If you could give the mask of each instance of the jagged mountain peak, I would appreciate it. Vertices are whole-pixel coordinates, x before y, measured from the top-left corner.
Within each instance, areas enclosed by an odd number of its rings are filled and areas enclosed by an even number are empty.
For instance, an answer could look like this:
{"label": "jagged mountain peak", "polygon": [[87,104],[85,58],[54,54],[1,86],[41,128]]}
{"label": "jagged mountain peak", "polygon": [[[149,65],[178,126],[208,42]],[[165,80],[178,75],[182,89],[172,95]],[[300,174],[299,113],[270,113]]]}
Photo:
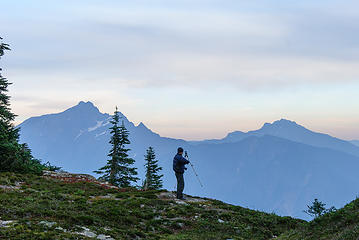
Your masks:
{"label": "jagged mountain peak", "polygon": [[99,109],[91,102],[90,101],[84,102],[85,101],[80,101],[78,104],[66,110],[65,112],[75,112],[73,111],[80,112],[89,112],[100,113]]}
{"label": "jagged mountain peak", "polygon": [[285,119],[282,118],[282,119],[274,121],[273,123],[265,123],[262,128],[262,129],[266,128],[275,127],[299,127],[303,128],[304,127],[298,124],[294,121],[289,120]]}
{"label": "jagged mountain peak", "polygon": [[[91,116],[95,118],[103,119],[103,117],[106,121],[110,120],[111,117],[113,113],[109,114],[110,113],[102,113],[99,109],[93,102],[89,101],[85,102],[86,101],[80,101],[78,104],[70,108],[59,114],[65,113],[65,116],[69,114],[73,116],[85,116],[89,117]],[[124,123],[128,123],[129,121],[127,118],[123,113],[119,111],[119,115],[121,119],[122,120],[126,122]]]}
{"label": "jagged mountain peak", "polygon": [[159,137],[160,135],[156,133],[155,133],[150,129],[142,122],[140,122],[136,127],[137,129],[143,133],[145,133],[155,136]]}
{"label": "jagged mountain peak", "polygon": [[140,122],[136,127],[138,130],[146,132],[153,132],[142,122]]}
{"label": "jagged mountain peak", "polygon": [[90,101],[84,102],[86,101],[80,101],[78,104],[78,106],[93,106],[94,108],[94,104]]}
{"label": "jagged mountain peak", "polygon": [[283,118],[279,120],[273,122],[273,124],[280,124],[295,125],[299,125],[294,121],[293,121],[286,119]]}
{"label": "jagged mountain peak", "polygon": [[143,122],[140,122],[137,127],[148,129],[144,124]]}

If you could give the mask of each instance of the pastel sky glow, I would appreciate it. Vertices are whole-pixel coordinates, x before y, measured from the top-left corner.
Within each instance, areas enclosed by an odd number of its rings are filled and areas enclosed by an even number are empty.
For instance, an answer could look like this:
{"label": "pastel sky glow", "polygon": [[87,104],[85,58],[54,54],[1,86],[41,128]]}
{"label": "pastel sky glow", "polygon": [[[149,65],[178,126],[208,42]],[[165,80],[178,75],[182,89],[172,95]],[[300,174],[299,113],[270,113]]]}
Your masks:
{"label": "pastel sky glow", "polygon": [[287,118],[316,131],[323,132],[345,139],[359,139],[359,2],[355,0],[305,0],[301,1],[283,0],[205,0],[122,0],[75,0],[50,1],[46,0],[5,0],[1,2],[0,35],[13,49],[0,60],[4,76],[15,84],[10,87],[13,111],[18,114],[17,123],[33,116],[62,111],[82,101],[92,101],[103,112],[113,113],[115,104],[134,123],[144,122],[149,128],[163,136],[189,139],[222,138],[230,131],[239,130],[246,131],[259,128],[266,122]]}

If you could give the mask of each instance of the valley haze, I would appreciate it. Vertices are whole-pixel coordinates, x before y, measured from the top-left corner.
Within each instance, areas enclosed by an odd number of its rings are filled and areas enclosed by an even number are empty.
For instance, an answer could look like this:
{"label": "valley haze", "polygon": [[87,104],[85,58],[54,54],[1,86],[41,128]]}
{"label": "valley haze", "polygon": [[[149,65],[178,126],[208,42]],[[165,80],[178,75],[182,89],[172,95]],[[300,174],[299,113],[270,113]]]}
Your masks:
{"label": "valley haze", "polygon": [[[124,114],[119,113],[126,127],[130,131],[131,149],[130,155],[136,160],[135,166],[139,169],[139,177],[144,177],[144,158],[145,150],[150,146],[154,147],[159,163],[163,167],[164,181],[164,188],[174,191],[175,179],[172,169],[172,160],[177,148],[181,146],[188,150],[191,160],[194,164],[205,187],[201,189],[191,170],[185,174],[186,182],[185,193],[218,199],[230,203],[277,214],[303,218],[308,218],[303,212],[307,205],[315,198],[321,199],[330,205],[341,207],[357,196],[357,192],[354,186],[358,186],[357,169],[359,169],[359,146],[347,141],[311,131],[293,121],[283,119],[270,123],[265,123],[262,128],[253,131],[243,132],[238,131],[230,133],[223,139],[192,141],[162,137],[148,128],[142,123],[135,125]],[[81,101],[78,105],[72,107],[62,112],[29,118],[19,125],[21,129],[21,141],[28,143],[35,157],[62,167],[66,171],[91,174],[106,162],[109,148],[109,121],[112,115],[105,113],[101,113],[93,103]]]}

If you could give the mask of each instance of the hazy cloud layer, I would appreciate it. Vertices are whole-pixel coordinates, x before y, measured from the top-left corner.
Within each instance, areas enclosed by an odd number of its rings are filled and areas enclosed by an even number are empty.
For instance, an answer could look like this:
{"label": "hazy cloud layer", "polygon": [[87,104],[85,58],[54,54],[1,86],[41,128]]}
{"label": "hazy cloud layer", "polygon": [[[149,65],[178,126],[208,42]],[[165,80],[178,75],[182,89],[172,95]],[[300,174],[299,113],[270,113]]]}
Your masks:
{"label": "hazy cloud layer", "polygon": [[[270,0],[254,1],[206,1],[202,0],[162,1],[109,1],[89,0],[67,1],[23,0],[15,1],[5,0],[2,4],[3,11],[0,17],[0,34],[10,43],[14,50],[2,60],[7,76],[16,82],[14,99],[15,108],[23,111],[20,116],[29,116],[29,108],[24,108],[24,102],[28,106],[36,106],[44,112],[52,106],[54,110],[83,98],[95,99],[108,109],[111,101],[118,99],[133,106],[148,99],[155,102],[167,89],[179,88],[196,89],[203,95],[220,87],[258,95],[267,94],[268,100],[263,96],[264,102],[272,101],[273,92],[287,91],[294,88],[309,89],[341,85],[349,88],[359,82],[359,28],[358,1],[337,0],[299,1]],[[223,102],[223,104],[234,107],[234,102]],[[49,99],[45,105],[41,99]],[[41,98],[35,98],[41,93]],[[209,96],[207,102],[212,102]]]}
{"label": "hazy cloud layer", "polygon": [[[359,15],[347,14],[348,7],[339,6],[333,1],[320,4],[305,3],[296,4],[277,1],[278,7],[273,2],[270,6],[267,1],[257,1],[251,4],[240,4],[230,1],[221,8],[217,9],[219,2],[211,1],[207,4],[203,1],[191,8],[191,2],[172,4],[160,2],[156,5],[128,1],[124,3],[113,2],[105,4],[95,1],[74,3],[68,2],[58,6],[40,1],[31,1],[36,2],[31,12],[26,12],[26,5],[19,10],[26,15],[16,17],[14,4],[7,3],[9,11],[2,17],[2,22],[7,22],[3,31],[17,51],[16,57],[9,60],[9,64],[21,69],[33,70],[43,66],[42,72],[68,72],[88,77],[117,78],[121,81],[128,81],[129,86],[146,87],[152,84],[162,86],[186,83],[201,86],[204,81],[231,84],[237,87],[259,88],[266,85],[275,85],[279,86],[302,83],[334,81],[347,82],[358,80],[359,74]],[[359,7],[358,3],[351,2],[350,8]],[[226,8],[232,5],[234,9]]]}

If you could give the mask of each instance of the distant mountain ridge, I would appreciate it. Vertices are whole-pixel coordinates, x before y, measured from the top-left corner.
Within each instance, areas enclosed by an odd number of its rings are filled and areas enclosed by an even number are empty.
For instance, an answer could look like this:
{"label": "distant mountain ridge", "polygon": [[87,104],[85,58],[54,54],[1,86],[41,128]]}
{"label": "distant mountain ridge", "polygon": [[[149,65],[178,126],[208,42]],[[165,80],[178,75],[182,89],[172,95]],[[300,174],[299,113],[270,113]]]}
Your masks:
{"label": "distant mountain ridge", "polygon": [[[94,106],[92,102],[85,102],[81,101],[79,104],[62,112],[54,114],[48,114],[38,117],[34,117],[30,118],[19,125],[21,129],[21,139],[33,146],[34,155],[42,159],[47,159],[54,164],[69,167],[62,161],[71,157],[81,158],[87,156],[90,158],[97,157],[99,161],[105,157],[92,149],[85,150],[94,146],[97,148],[108,150],[109,131],[111,115],[105,113],[101,113],[98,108]],[[131,139],[137,138],[140,134],[142,139],[161,138],[158,134],[154,133],[141,122],[137,127],[131,122],[120,112],[120,118],[131,133]],[[99,164],[90,163],[81,167],[90,168],[95,171],[99,166]],[[69,150],[60,152],[55,155],[50,153],[58,151],[55,149],[65,149]],[[77,166],[71,169],[76,171],[79,166],[73,161],[70,166]]]}
{"label": "distant mountain ridge", "polygon": [[[302,211],[315,197],[324,200],[329,204],[341,207],[357,195],[356,187],[359,183],[359,179],[356,172],[359,167],[359,157],[355,156],[355,146],[339,139],[333,138],[327,135],[314,133],[288,120],[277,121],[272,124],[265,124],[261,129],[247,133],[239,132],[232,133],[222,140],[212,140],[193,143],[182,140],[163,137],[153,132],[142,123],[136,126],[121,113],[120,115],[130,133],[131,147],[130,156],[135,159],[140,178],[144,177],[144,158],[145,150],[150,146],[154,147],[159,164],[163,167],[165,189],[173,190],[175,186],[175,179],[172,168],[172,160],[177,148],[181,146],[188,150],[190,157],[205,187],[201,188],[191,170],[185,173],[186,181],[185,192],[192,195],[212,197],[224,201],[270,212],[274,211],[278,214],[306,218]],[[35,157],[49,161],[53,164],[61,166],[66,170],[72,172],[93,174],[92,172],[105,164],[109,147],[108,142],[110,138],[109,131],[111,115],[102,112],[90,102],[80,102],[79,104],[59,113],[30,118],[21,124],[21,141],[29,143]],[[323,138],[323,143],[317,142]],[[306,140],[310,143],[300,143]]]}
{"label": "distant mountain ridge", "polygon": [[279,137],[293,141],[319,147],[329,148],[359,156],[359,149],[358,145],[354,145],[355,141],[350,142],[333,137],[327,134],[319,133],[309,130],[293,121],[290,121],[285,119],[281,119],[272,123],[265,123],[262,128],[258,130],[245,132],[237,131],[228,134],[225,138],[217,140],[207,140],[200,142],[191,142],[195,144],[211,143],[215,144],[222,143],[227,143],[240,141],[250,136],[262,136],[269,135]]}
{"label": "distant mountain ridge", "polygon": [[350,141],[351,143],[357,146],[359,146],[359,140],[354,140]]}

